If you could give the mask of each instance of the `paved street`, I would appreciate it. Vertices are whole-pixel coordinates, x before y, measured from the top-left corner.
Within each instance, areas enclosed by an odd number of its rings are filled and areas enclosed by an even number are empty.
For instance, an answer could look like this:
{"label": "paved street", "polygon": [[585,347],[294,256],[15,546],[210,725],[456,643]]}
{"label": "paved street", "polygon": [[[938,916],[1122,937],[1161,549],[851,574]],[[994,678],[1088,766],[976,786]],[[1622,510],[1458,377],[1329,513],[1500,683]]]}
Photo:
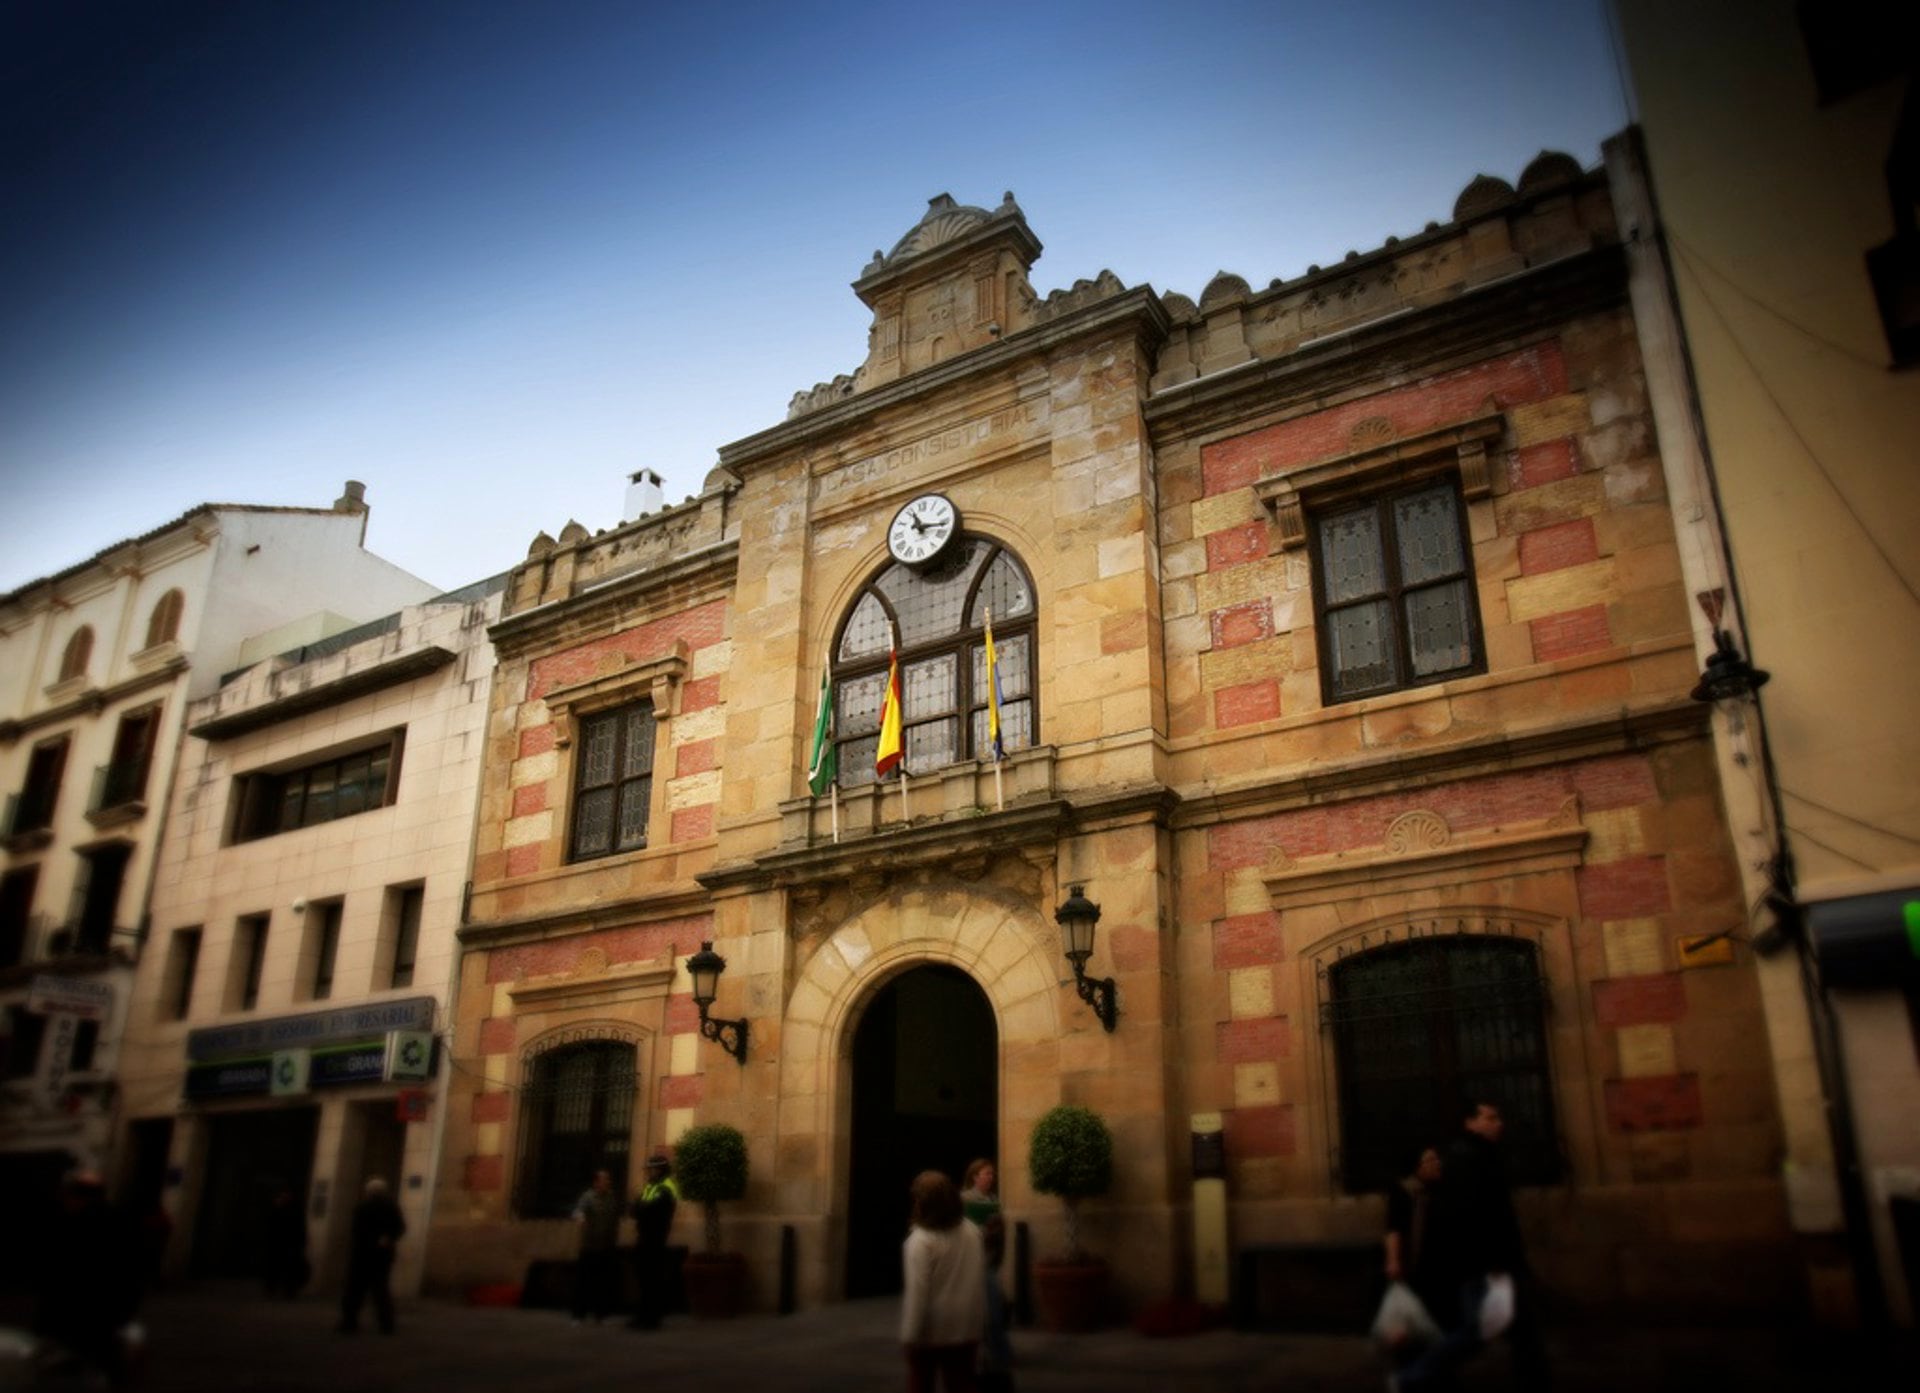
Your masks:
{"label": "paved street", "polygon": [[[618,1325],[574,1327],[562,1312],[482,1309],[423,1299],[402,1303],[396,1336],[334,1334],[332,1306],[318,1296],[287,1304],[268,1303],[252,1287],[202,1285],[160,1293],[144,1313],[151,1335],[150,1389],[232,1393],[436,1393],[440,1390],[500,1388],[525,1393],[603,1392],[643,1382],[649,1387],[897,1393],[905,1378],[893,1336],[898,1304],[889,1300],[855,1302],[789,1317],[756,1316],[712,1324],[674,1316],[660,1332],[641,1334]],[[1920,1387],[1911,1341],[1901,1347],[1897,1367],[1875,1371],[1865,1341],[1779,1329],[1615,1329],[1562,1323],[1552,1337],[1560,1393],[1641,1393],[1733,1387],[1749,1393],[1808,1388],[1860,1389]],[[1186,1390],[1380,1390],[1385,1380],[1364,1338],[1216,1331],[1184,1338],[1148,1339],[1127,1328],[1083,1337],[1016,1331],[1022,1393],[1074,1390]],[[1511,1386],[1497,1350],[1465,1380],[1466,1393],[1505,1393]]]}

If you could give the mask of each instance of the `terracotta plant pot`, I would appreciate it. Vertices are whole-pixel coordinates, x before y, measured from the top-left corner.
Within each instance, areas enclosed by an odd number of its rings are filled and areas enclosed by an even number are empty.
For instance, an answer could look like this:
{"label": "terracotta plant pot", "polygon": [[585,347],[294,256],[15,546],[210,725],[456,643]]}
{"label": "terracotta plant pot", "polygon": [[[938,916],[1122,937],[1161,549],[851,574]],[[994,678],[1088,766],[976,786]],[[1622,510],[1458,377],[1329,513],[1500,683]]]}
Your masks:
{"label": "terracotta plant pot", "polygon": [[688,1253],[681,1268],[689,1312],[697,1319],[726,1319],[738,1315],[744,1307],[746,1268],[744,1257],[737,1253],[705,1254]]}
{"label": "terracotta plant pot", "polygon": [[1099,1328],[1105,1308],[1109,1268],[1103,1259],[1090,1257],[1078,1262],[1056,1260],[1035,1262],[1033,1270],[1043,1328],[1055,1332],[1082,1332]]}

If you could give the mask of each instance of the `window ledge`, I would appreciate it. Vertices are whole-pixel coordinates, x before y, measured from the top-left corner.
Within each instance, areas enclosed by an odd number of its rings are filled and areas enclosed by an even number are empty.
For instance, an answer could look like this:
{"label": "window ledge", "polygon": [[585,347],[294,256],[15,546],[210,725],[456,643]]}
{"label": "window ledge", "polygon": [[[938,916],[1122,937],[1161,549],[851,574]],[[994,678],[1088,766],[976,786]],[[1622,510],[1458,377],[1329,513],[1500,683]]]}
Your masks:
{"label": "window ledge", "polygon": [[1457,461],[1462,495],[1468,502],[1490,496],[1492,484],[1487,458],[1488,445],[1505,433],[1504,414],[1494,409],[1476,417],[1412,435],[1398,437],[1384,417],[1360,424],[1355,433],[1357,449],[1292,468],[1258,481],[1254,487],[1256,496],[1274,515],[1283,549],[1297,549],[1307,543],[1304,496],[1351,484],[1370,488],[1387,482],[1410,465],[1428,462],[1451,451]]}
{"label": "window ledge", "polygon": [[166,640],[162,642],[140,650],[130,655],[129,662],[135,671],[143,674],[159,670],[184,660],[184,654],[177,640]]}
{"label": "window ledge", "polygon": [[52,703],[63,703],[81,698],[92,690],[92,684],[89,675],[83,673],[70,678],[56,681],[45,686],[43,692],[48,701]]}
{"label": "window ledge", "polygon": [[98,830],[130,824],[139,820],[147,813],[148,806],[144,798],[136,798],[108,807],[89,810],[85,815],[90,824]]}

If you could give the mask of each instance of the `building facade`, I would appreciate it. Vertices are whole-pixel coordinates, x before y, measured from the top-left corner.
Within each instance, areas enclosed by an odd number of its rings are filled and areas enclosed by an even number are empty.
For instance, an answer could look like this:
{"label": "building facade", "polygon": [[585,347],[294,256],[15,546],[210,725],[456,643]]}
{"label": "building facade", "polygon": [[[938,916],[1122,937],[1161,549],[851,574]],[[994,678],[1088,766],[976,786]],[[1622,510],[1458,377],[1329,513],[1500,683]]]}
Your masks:
{"label": "building facade", "polygon": [[[1750,954],[1719,931],[1745,915],[1689,621],[1607,179],[1548,153],[1512,184],[1476,178],[1444,224],[1261,291],[1224,272],[1195,300],[1099,276],[1041,298],[1027,277],[1041,246],[1016,203],[967,208],[945,197],[853,286],[874,317],[863,366],[796,397],[786,422],[725,447],[700,496],[606,532],[540,536],[509,587],[482,784],[428,1285],[507,1280],[570,1250],[564,1207],[598,1164],[619,1172],[696,1121],[730,1121],[748,1135],[754,1178],[726,1233],[750,1261],[758,1303],[828,1301],[889,1288],[914,1171],[998,1156],[1009,1210],[1044,1256],[1062,1241],[1060,1206],[1031,1192],[1024,1160],[1033,1122],[1059,1102],[1096,1108],[1116,1134],[1115,1186],[1080,1219],[1089,1248],[1117,1255],[1123,1301],[1195,1289],[1220,1244],[1195,1237],[1194,1135],[1224,1138],[1227,1250],[1375,1241],[1381,1190],[1478,1095],[1502,1104],[1541,1268],[1576,1299],[1778,1311],[1797,1299],[1778,1163],[1781,1129]],[[1071,901],[1100,910],[1087,978],[1110,979],[1111,1016],[1064,956],[1057,912]],[[897,663],[906,780],[874,777],[885,690]],[[822,679],[833,695],[837,790],[808,792]],[[709,1039],[684,964],[704,942],[724,957]]]}
{"label": "building facade", "polygon": [[143,956],[134,987],[121,1080],[127,1169],[162,1175],[174,1232],[168,1269],[198,1276],[259,1275],[267,1211],[283,1189],[308,1217],[308,1250],[319,1282],[344,1277],[351,1210],[368,1178],[387,1180],[416,1236],[399,1250],[395,1287],[417,1287],[443,1094],[444,1038],[493,656],[485,630],[499,615],[502,582],[496,578],[254,664],[190,707],[170,827],[161,849],[152,903],[152,950]]}
{"label": "building facade", "polygon": [[208,505],[0,598],[0,785],[8,796],[0,843],[0,1016],[5,1022],[4,1081],[0,1081],[0,1221],[15,1233],[65,1170],[76,1165],[106,1166],[115,1131],[129,987],[148,930],[144,916],[188,702],[216,690],[224,673],[246,660],[245,638],[262,630],[302,622],[314,637],[432,593],[432,586],[363,550],[368,511],[357,482],[330,509]]}
{"label": "building facade", "polygon": [[1703,652],[1723,629],[1735,654],[1771,677],[1718,721],[1723,790],[1741,839],[1739,862],[1760,963],[1788,1141],[1785,1167],[1794,1218],[1824,1312],[1913,1323],[1920,1268],[1920,804],[1913,791],[1920,746],[1900,693],[1920,671],[1916,622],[1920,496],[1909,457],[1920,423],[1919,239],[1914,192],[1920,185],[1920,109],[1911,90],[1915,19],[1897,6],[1715,3],[1676,8],[1617,0],[1641,133],[1612,162],[1645,169],[1632,217],[1647,288],[1636,295],[1663,455],[1669,463]]}

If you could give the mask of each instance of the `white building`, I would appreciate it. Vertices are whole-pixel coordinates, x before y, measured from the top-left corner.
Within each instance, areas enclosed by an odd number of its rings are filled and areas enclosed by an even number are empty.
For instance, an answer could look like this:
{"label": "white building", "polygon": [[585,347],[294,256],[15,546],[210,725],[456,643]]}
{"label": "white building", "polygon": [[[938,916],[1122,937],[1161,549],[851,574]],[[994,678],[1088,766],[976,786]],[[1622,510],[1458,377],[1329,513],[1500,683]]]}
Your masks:
{"label": "white building", "polygon": [[128,1170],[154,1180],[175,1223],[168,1265],[201,1276],[247,1276],[261,1271],[263,1214],[280,1189],[291,1191],[309,1217],[309,1256],[322,1283],[343,1275],[351,1207],[368,1177],[389,1181],[414,1234],[402,1247],[394,1285],[414,1289],[423,1259],[442,1092],[437,1083],[469,857],[493,658],[486,627],[499,616],[503,576],[261,661],[191,707],[152,897],[152,948],[137,969],[121,1081]]}

